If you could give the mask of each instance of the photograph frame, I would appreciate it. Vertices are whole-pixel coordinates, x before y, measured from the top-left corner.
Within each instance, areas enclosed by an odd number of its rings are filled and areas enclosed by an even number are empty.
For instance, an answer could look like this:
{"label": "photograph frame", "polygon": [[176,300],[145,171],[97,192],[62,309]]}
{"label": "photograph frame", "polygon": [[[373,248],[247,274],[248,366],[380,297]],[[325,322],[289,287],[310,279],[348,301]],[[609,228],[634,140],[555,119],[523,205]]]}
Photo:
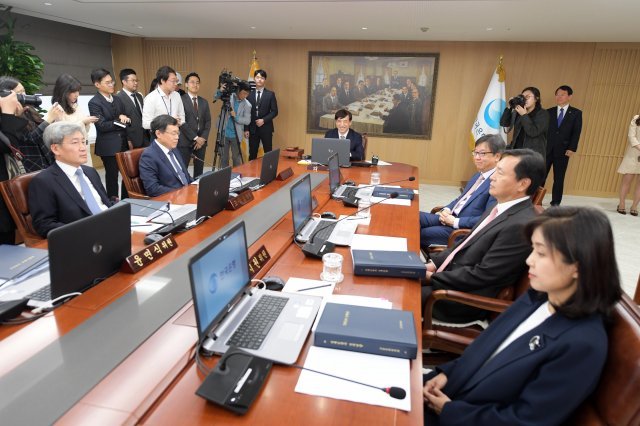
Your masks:
{"label": "photograph frame", "polygon": [[[335,127],[333,115],[336,109],[347,108],[353,115],[351,128],[358,132],[373,136],[430,140],[432,135],[436,88],[440,53],[417,52],[407,53],[383,52],[337,52],[309,51],[308,59],[307,133],[323,133]],[[331,92],[335,86],[335,97]]]}

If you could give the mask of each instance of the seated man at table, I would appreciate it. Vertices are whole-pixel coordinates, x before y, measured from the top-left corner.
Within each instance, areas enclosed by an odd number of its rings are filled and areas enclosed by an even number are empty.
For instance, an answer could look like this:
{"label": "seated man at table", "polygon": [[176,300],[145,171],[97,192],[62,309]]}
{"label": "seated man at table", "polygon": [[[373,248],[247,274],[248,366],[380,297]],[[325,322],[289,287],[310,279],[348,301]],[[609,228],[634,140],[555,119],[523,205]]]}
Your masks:
{"label": "seated man at table", "polygon": [[145,149],[140,158],[139,167],[140,177],[147,195],[153,197],[160,195],[187,185],[192,181],[187,169],[183,162],[180,154],[176,149],[180,133],[177,120],[170,115],[164,114],[154,118],[151,123],[151,132],[154,139],[150,146]]}
{"label": "seated man at table", "polygon": [[[423,305],[431,291],[440,289],[455,290],[488,297],[495,297],[503,287],[512,285],[520,279],[526,270],[525,260],[531,251],[531,245],[524,235],[524,227],[535,215],[530,196],[544,181],[546,169],[544,160],[541,155],[529,149],[516,149],[504,152],[491,178],[490,193],[497,201],[496,206],[486,212],[473,229],[470,235],[452,248],[431,256],[432,260],[427,265],[426,281],[428,285],[422,287]],[[486,318],[486,312],[472,307],[448,301],[440,301],[434,304],[433,316],[440,321],[463,323]]]}
{"label": "seated man at table", "polygon": [[431,245],[446,245],[450,234],[456,229],[470,229],[476,224],[487,208],[495,203],[495,199],[489,193],[489,179],[494,172],[501,155],[505,148],[505,143],[499,135],[486,135],[481,137],[476,141],[474,150],[472,154],[475,165],[478,172],[471,177],[461,195],[435,214],[420,211],[420,240],[421,248],[426,249]]}
{"label": "seated man at table", "polygon": [[51,230],[61,226],[103,211],[112,205],[98,174],[94,168],[83,165],[87,162],[88,151],[84,136],[84,131],[77,123],[63,122],[54,123],[48,126],[43,135],[43,141],[55,156],[55,162],[50,166],[36,175],[30,183],[28,193],[28,203],[33,225],[37,233],[45,238]]}
{"label": "seated man at table", "polygon": [[363,160],[364,154],[363,144],[361,135],[350,128],[352,121],[352,116],[351,112],[345,109],[340,109],[334,114],[336,128],[330,130],[325,133],[325,138],[348,139],[350,140],[350,161],[359,161]]}

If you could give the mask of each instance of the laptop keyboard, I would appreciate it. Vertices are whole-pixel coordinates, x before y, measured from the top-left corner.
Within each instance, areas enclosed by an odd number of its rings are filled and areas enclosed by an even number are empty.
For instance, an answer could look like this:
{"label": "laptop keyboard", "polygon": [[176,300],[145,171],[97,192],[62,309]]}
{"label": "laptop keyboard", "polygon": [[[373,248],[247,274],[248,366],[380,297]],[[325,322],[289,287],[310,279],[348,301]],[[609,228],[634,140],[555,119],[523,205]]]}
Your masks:
{"label": "laptop keyboard", "polygon": [[26,299],[39,301],[43,302],[47,302],[51,300],[52,300],[51,292],[51,288],[50,285],[47,285],[43,287],[26,296]]}
{"label": "laptop keyboard", "polygon": [[195,210],[177,219],[172,223],[165,225],[152,232],[157,234],[166,235],[172,233],[176,230],[179,230],[183,228],[187,222],[194,221],[197,217],[197,210]]}
{"label": "laptop keyboard", "polygon": [[248,349],[259,349],[287,302],[289,298],[275,296],[263,295],[227,342],[227,346],[235,346]]}
{"label": "laptop keyboard", "polygon": [[335,197],[350,198],[355,198],[357,192],[359,188],[354,186],[342,185],[335,191],[334,196]]}

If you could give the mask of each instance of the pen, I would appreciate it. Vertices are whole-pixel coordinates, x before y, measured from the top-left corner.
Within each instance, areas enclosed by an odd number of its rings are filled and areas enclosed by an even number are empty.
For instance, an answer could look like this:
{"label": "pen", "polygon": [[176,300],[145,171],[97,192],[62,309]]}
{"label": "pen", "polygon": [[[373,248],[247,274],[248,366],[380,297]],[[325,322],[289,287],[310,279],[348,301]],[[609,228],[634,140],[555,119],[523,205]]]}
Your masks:
{"label": "pen", "polygon": [[296,291],[298,292],[306,291],[310,290],[327,287],[329,287],[333,284],[324,284],[326,285],[321,285],[308,288],[300,289]]}

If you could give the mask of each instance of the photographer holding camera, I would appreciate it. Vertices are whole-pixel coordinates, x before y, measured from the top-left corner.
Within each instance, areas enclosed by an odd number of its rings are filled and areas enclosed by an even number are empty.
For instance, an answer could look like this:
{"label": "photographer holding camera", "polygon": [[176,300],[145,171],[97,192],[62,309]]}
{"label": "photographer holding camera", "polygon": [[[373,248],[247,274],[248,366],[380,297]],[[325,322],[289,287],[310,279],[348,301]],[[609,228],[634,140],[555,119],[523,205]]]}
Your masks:
{"label": "photographer holding camera", "polygon": [[500,125],[504,127],[507,133],[514,129],[513,138],[507,149],[511,149],[528,148],[541,154],[544,159],[546,155],[546,149],[547,135],[549,123],[549,116],[547,112],[542,109],[540,98],[540,91],[534,87],[526,87],[519,95],[512,98],[508,101],[509,106],[504,110],[500,120]]}
{"label": "photographer holding camera", "polygon": [[3,111],[8,115],[3,121],[2,125],[4,134],[10,139],[15,152],[20,153],[15,157],[21,161],[25,171],[30,172],[47,168],[53,161],[53,156],[48,148],[44,144],[42,138],[43,132],[49,124],[62,119],[65,111],[56,103],[52,106],[44,120],[33,107],[41,105],[41,99],[36,96],[25,95],[25,89],[18,79],[3,75],[0,79],[0,96],[5,96],[14,91],[19,102],[14,111]]}
{"label": "photographer holding camera", "polygon": [[[230,109],[228,121],[225,127],[224,140],[221,152],[221,158],[220,167],[226,167],[229,163],[229,150],[231,149],[231,159],[234,167],[242,164],[243,160],[239,142],[244,137],[249,139],[249,131],[243,130],[251,123],[251,105],[247,99],[251,91],[250,85],[244,81],[238,81],[237,83],[231,82],[221,83],[214,99],[223,99],[228,95]],[[232,87],[228,87],[231,83]]]}

